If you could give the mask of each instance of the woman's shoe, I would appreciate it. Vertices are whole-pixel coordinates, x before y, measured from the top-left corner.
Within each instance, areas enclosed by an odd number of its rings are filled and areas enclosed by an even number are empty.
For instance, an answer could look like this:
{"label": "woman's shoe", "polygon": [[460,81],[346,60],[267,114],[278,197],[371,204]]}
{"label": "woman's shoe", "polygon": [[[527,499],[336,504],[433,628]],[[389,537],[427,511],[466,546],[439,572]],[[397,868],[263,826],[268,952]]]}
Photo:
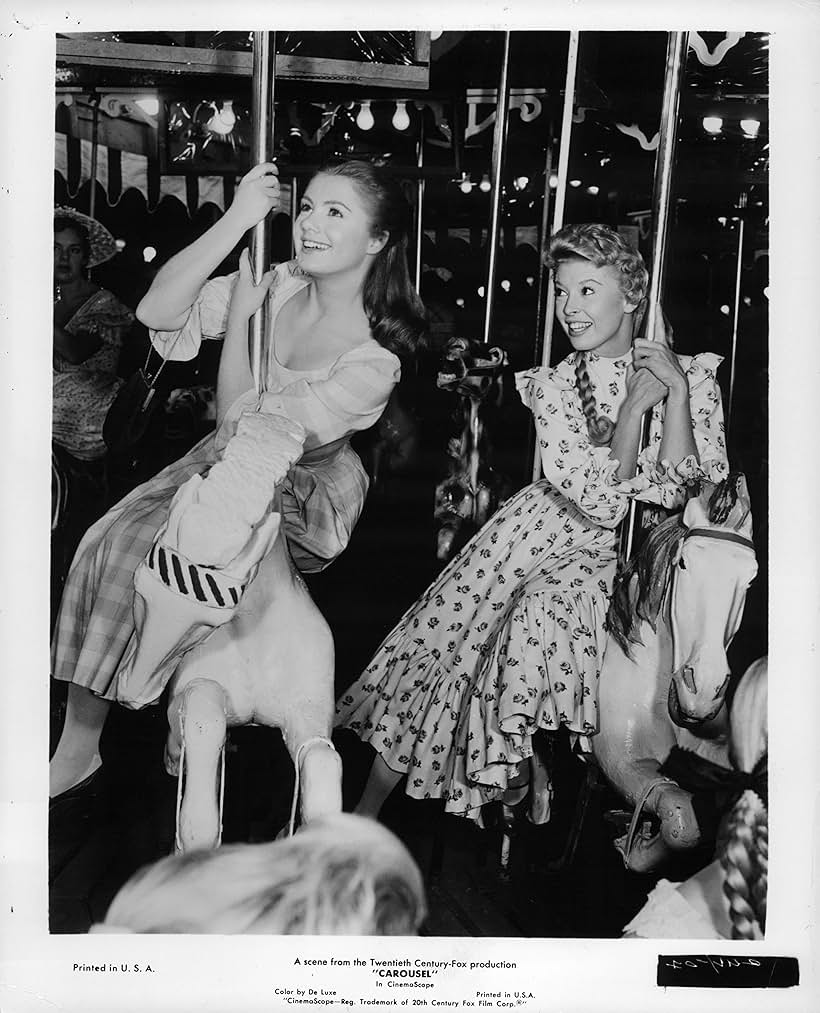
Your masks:
{"label": "woman's shoe", "polygon": [[103,767],[101,763],[97,768],[79,782],[55,796],[49,798],[49,815],[65,804],[77,801],[90,801],[98,795],[103,782]]}

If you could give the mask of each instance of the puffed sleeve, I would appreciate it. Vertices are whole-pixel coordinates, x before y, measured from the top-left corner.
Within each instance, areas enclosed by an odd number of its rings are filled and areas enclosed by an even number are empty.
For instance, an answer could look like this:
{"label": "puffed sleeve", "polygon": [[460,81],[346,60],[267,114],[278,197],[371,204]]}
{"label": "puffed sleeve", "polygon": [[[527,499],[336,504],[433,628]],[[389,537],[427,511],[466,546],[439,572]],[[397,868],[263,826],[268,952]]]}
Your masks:
{"label": "puffed sleeve", "polygon": [[570,380],[562,375],[560,366],[555,368],[540,368],[516,374],[516,384],[523,403],[532,411],[540,453],[543,472],[546,479],[594,522],[604,527],[614,528],[627,513],[629,497],[614,486],[618,460],[611,458],[608,447],[597,447],[590,443],[577,396]]}
{"label": "puffed sleeve", "polygon": [[182,328],[172,331],[148,329],[153,347],[164,357],[172,361],[188,361],[196,357],[203,339],[220,339],[224,336],[233,285],[237,276],[236,272],[229,275],[217,277],[206,282],[190,310],[189,316]]}
{"label": "puffed sleeve", "polygon": [[667,509],[679,508],[685,501],[688,486],[700,480],[718,483],[729,473],[721,396],[716,377],[716,371],[723,358],[712,353],[702,353],[692,357],[680,356],[689,384],[690,411],[698,459],[692,454],[676,465],[668,460],[657,461],[662,438],[663,408],[660,404],[653,411],[648,446],[639,454],[637,471],[634,478],[618,483],[616,489],[644,501],[660,505]]}
{"label": "puffed sleeve", "polygon": [[304,448],[306,452],[372,426],[382,414],[393,388],[400,378],[400,360],[373,340],[342,354],[326,377],[315,379],[301,378],[276,391],[257,396],[253,390],[238,397],[226,414],[216,438],[216,449],[220,449],[231,435],[242,412],[253,408],[285,415],[301,423],[307,432]]}

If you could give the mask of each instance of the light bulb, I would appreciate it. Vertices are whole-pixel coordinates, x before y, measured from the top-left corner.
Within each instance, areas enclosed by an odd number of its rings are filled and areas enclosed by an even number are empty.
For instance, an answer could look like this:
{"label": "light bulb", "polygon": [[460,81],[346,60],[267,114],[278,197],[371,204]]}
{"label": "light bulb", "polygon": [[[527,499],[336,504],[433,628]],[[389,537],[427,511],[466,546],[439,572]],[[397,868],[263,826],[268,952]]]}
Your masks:
{"label": "light bulb", "polygon": [[479,185],[479,189],[483,192],[488,192],[492,189],[492,185],[489,178],[489,175],[485,173]]}
{"label": "light bulb", "polygon": [[511,288],[511,284],[509,280],[505,279],[501,281],[500,285],[502,289],[505,293],[509,292]]}
{"label": "light bulb", "polygon": [[722,118],[717,116],[708,116],[703,118],[702,123],[704,130],[708,133],[715,135],[719,134],[722,130],[723,124]]}
{"label": "light bulb", "polygon": [[592,186],[587,187],[587,193],[594,196],[599,194],[599,187],[595,185],[590,185]]}
{"label": "light bulb", "polygon": [[360,110],[356,120],[356,123],[360,130],[366,131],[372,129],[375,122],[373,114],[370,107],[370,100],[364,100],[361,104]]}
{"label": "light bulb", "polygon": [[753,139],[757,137],[760,127],[760,121],[753,118],[740,120],[740,125],[746,138]]}
{"label": "light bulb", "polygon": [[574,179],[569,181],[569,185],[574,188],[577,188],[581,186],[582,182],[580,179]]}
{"label": "light bulb", "polygon": [[465,300],[460,297],[456,299],[456,305],[460,308],[464,308],[465,304]]}
{"label": "light bulb", "polygon": [[149,246],[144,248],[143,253],[143,258],[145,263],[150,263],[156,258],[157,252],[155,248]]}
{"label": "light bulb", "polygon": [[485,292],[485,288],[482,284],[477,290],[477,294],[478,294],[480,298],[484,298]]}
{"label": "light bulb", "polygon": [[549,177],[549,188],[556,189],[558,185],[558,176],[554,174]]}
{"label": "light bulb", "polygon": [[529,178],[523,175],[514,179],[514,185],[516,189],[520,191],[525,189],[529,182]]}
{"label": "light bulb", "polygon": [[728,316],[730,312],[730,308],[727,304],[723,304],[720,308],[720,312],[724,315]]}
{"label": "light bulb", "polygon": [[115,243],[116,248],[120,253],[124,249],[126,245],[126,241],[120,238],[116,238]]}
{"label": "light bulb", "polygon": [[410,121],[406,106],[406,101],[402,100],[398,100],[396,106],[396,110],[392,119],[392,125],[396,130],[403,131],[409,127]]}
{"label": "light bulb", "polygon": [[461,192],[465,194],[469,194],[472,190],[473,184],[469,176],[465,172],[459,185]]}

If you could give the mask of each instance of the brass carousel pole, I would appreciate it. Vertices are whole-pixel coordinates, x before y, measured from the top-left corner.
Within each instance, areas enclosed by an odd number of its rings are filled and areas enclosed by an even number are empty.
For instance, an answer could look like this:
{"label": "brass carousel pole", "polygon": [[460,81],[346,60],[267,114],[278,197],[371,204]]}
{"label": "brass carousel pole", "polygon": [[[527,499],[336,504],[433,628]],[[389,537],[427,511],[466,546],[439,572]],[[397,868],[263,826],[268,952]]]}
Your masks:
{"label": "brass carousel pole", "polygon": [[733,323],[730,368],[728,403],[726,411],[725,430],[726,443],[728,448],[729,435],[731,427],[736,369],[736,357],[741,299],[740,293],[741,289],[744,237],[745,225],[744,219],[741,215],[738,219],[738,233],[736,279],[735,286]]}
{"label": "brass carousel pole", "polygon": [[[252,121],[253,125],[252,164],[272,161],[274,137],[275,32],[257,31],[253,33]],[[252,317],[250,332],[250,353],[252,373],[257,392],[261,393],[264,387],[265,380],[262,364],[267,357],[265,345],[268,333],[267,322],[267,300]],[[249,253],[254,275],[258,281],[270,266],[271,252],[271,223],[269,215],[251,231]]]}
{"label": "brass carousel pole", "polygon": [[[550,236],[562,227],[566,198],[573,111],[574,107],[580,32],[572,31],[569,36],[565,87],[561,129],[557,187],[553,211],[552,230],[546,228],[546,215],[543,222],[540,248],[540,262],[543,267],[549,245]],[[548,282],[545,314],[543,320],[543,331],[541,357],[541,366],[548,366],[550,362],[555,306],[554,287]],[[532,478],[537,481],[541,474],[541,459],[537,442],[534,451]],[[549,176],[545,180],[545,204],[549,198]],[[551,167],[551,156],[546,164]]]}
{"label": "brass carousel pole", "polygon": [[[660,298],[664,277],[664,268],[671,198],[672,176],[675,154],[681,88],[685,69],[685,61],[688,43],[688,32],[671,32],[668,38],[666,67],[658,151],[655,166],[653,198],[653,225],[650,278],[644,334],[650,340],[654,340],[656,323],[660,309]],[[631,558],[636,522],[637,502],[633,499],[621,529],[620,548],[622,561]],[[639,447],[639,454],[647,443],[652,411],[645,413],[642,420]]]}
{"label": "brass carousel pole", "polygon": [[489,345],[494,302],[495,280],[497,268],[502,189],[502,173],[506,143],[507,127],[509,116],[509,103],[510,89],[509,76],[510,32],[504,32],[504,41],[493,142],[492,159],[492,210],[488,241],[489,252],[483,342]]}

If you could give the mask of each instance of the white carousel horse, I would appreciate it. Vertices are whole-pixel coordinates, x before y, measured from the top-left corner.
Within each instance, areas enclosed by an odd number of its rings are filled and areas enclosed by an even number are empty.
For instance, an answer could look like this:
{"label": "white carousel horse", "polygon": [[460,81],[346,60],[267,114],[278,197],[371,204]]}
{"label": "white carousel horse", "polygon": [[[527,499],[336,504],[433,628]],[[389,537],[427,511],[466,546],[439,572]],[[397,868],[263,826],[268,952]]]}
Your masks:
{"label": "white carousel horse", "polygon": [[[653,868],[673,851],[695,847],[701,835],[690,794],[659,771],[674,745],[728,768],[726,698],[730,675],[726,651],[741,622],[747,589],[757,571],[746,479],[736,472],[717,486],[709,485],[678,514],[658,526],[618,580],[608,618],[610,633],[605,650],[599,688],[600,727],[591,740],[593,756],[607,779],[635,810],[628,833],[616,843],[628,868],[640,872]],[[660,830],[653,835],[649,828],[651,814],[660,821]],[[636,832],[645,813],[647,826]]]}
{"label": "white carousel horse", "polygon": [[121,702],[137,707],[157,699],[167,683],[169,729],[165,761],[167,771],[178,776],[176,850],[218,846],[221,841],[225,746],[228,726],[255,724],[279,728],[295,767],[296,781],[289,830],[293,833],[298,799],[303,822],[342,811],[341,761],[330,739],[334,710],[334,645],[332,635],[292,561],[281,527],[280,486],[276,489],[269,512],[258,522],[248,543],[228,565],[219,569],[193,564],[176,550],[176,531],[200,479],[196,476],[176,493],[167,521],[135,576],[135,614],[139,634],[133,653],[121,671],[118,695]]}

